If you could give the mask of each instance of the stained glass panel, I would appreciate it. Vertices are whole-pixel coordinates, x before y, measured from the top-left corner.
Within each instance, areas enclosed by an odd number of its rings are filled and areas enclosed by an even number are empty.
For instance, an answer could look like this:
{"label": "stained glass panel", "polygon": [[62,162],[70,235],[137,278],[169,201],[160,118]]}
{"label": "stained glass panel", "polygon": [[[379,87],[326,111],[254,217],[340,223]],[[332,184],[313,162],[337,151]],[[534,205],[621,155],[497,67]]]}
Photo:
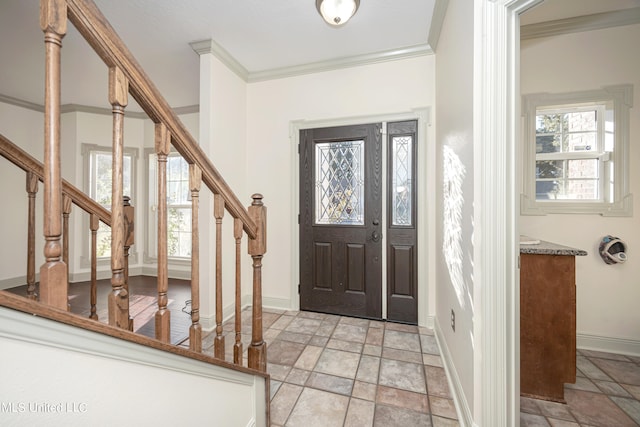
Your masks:
{"label": "stained glass panel", "polygon": [[348,141],[317,143],[315,147],[315,220],[316,224],[364,225],[364,140],[356,141]]}
{"label": "stained glass panel", "polygon": [[390,189],[392,197],[392,224],[395,225],[407,226],[412,225],[412,166],[413,138],[409,136],[392,137],[392,188]]}

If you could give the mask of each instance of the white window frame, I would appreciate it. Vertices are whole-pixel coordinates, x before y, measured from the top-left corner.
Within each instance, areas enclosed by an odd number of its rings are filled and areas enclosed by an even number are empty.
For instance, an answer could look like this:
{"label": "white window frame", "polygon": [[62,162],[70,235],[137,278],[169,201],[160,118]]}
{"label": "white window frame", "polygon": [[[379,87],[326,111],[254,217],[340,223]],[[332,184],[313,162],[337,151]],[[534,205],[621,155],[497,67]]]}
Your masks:
{"label": "white window frame", "polygon": [[[599,214],[605,216],[632,216],[632,195],[629,191],[629,110],[633,105],[633,85],[619,85],[605,87],[597,90],[555,94],[535,94],[522,96],[522,104],[524,141],[523,158],[523,191],[521,195],[521,214],[528,215],[567,214]],[[614,140],[612,153],[605,151],[603,146],[599,146],[597,152],[582,152],[536,155],[536,115],[542,112],[565,110],[574,106],[576,111],[587,105],[598,108],[603,112],[612,109],[614,120]],[[600,163],[599,172],[600,200],[553,199],[545,200],[536,200],[536,159],[555,160],[571,159],[598,159]],[[599,131],[604,145],[604,114],[599,114]],[[609,181],[609,185],[604,184]]]}
{"label": "white window frame", "polygon": [[[145,263],[157,263],[157,231],[158,227],[157,216],[158,201],[157,192],[157,157],[154,149],[145,150],[145,159],[147,172],[146,176],[147,180],[148,198],[147,197],[148,209],[146,236],[146,250],[144,256]],[[168,256],[168,260],[174,265],[191,265],[191,257],[186,257]],[[192,204],[190,200],[188,204],[178,204],[168,205],[167,208],[173,207],[183,209],[192,209]],[[172,150],[168,156],[181,156],[178,152]]]}
{"label": "white window frame", "polygon": [[[83,184],[85,193],[91,198],[94,191],[92,188],[92,175],[91,166],[94,153],[105,153],[112,154],[112,147],[83,143],[81,146],[81,153],[83,161]],[[140,202],[136,200],[137,190],[137,174],[138,148],[124,147],[123,152],[125,156],[131,157],[131,194],[124,194],[124,196],[129,196],[134,207]],[[81,268],[91,268],[91,233],[86,233],[87,237],[82,239],[82,254],[80,258],[80,264]],[[107,257],[97,257],[97,267],[110,266],[110,256]],[[134,248],[129,255],[129,263],[133,264],[137,263],[138,256],[137,252]],[[83,215],[83,219],[82,224],[83,230],[89,230],[89,215]],[[106,208],[110,211],[110,206]]]}

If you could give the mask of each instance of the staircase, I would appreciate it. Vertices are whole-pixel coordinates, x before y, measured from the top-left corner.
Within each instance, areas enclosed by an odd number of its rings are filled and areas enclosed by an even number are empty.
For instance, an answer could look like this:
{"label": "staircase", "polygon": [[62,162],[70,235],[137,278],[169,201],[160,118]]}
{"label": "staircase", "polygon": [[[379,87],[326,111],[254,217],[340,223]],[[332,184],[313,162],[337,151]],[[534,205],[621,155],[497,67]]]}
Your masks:
{"label": "staircase", "polygon": [[[266,210],[260,194],[253,194],[251,205],[245,208],[159,92],[92,0],[40,0],[40,22],[45,45],[44,160],[42,164],[0,133],[0,155],[25,172],[28,207],[27,291],[24,299],[0,290],[1,314],[13,319],[11,311],[27,313],[65,325],[61,330],[72,327],[126,341],[136,346],[143,346],[221,368],[255,376],[266,389],[258,393],[266,399],[261,405],[267,416],[256,417],[258,425],[268,424],[269,400],[269,382],[266,373],[266,349],[262,329],[262,260],[266,250]],[[60,54],[68,22],[72,23],[108,68],[108,101],[112,108],[112,202],[110,211],[104,208],[61,177]],[[155,314],[155,341],[134,333],[129,310],[128,265],[129,250],[134,243],[134,209],[123,188],[124,119],[130,94],[155,125],[155,152],[157,156],[158,186],[157,310]],[[189,186],[192,205],[191,242],[191,321],[188,350],[170,345],[171,313],[168,309],[167,190],[167,159],[172,147],[189,163]],[[214,203],[215,235],[215,321],[214,358],[202,354],[202,328],[200,321],[199,199],[201,191],[211,192]],[[91,314],[87,319],[69,313],[69,223],[73,206],[78,207],[82,215],[87,215],[91,240]],[[225,361],[225,337],[223,333],[222,256],[225,213],[231,216],[234,244],[231,252],[235,254],[235,340],[233,344],[233,361]],[[111,228],[111,290],[108,296],[108,325],[100,324],[96,311],[97,298],[96,287],[97,274],[96,235],[100,221]],[[251,342],[247,350],[248,366],[243,366],[242,321],[242,243],[245,238],[252,265]],[[45,261],[40,267],[39,284],[37,288],[35,267],[36,204],[39,182],[42,182],[44,251]]]}

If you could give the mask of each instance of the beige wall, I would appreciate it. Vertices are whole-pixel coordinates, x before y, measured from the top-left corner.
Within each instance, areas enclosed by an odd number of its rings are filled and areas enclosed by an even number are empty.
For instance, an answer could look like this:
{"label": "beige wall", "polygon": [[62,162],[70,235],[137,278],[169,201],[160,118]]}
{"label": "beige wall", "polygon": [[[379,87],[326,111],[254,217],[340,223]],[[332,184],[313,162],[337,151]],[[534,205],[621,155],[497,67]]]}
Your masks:
{"label": "beige wall", "polygon": [[[296,288],[299,279],[291,272],[296,271],[298,259],[294,250],[296,246],[297,212],[295,189],[298,181],[296,149],[290,130],[291,121],[346,120],[367,116],[402,113],[421,107],[432,107],[435,103],[435,56],[425,56],[416,58],[396,61],[249,84],[248,91],[247,172],[247,191],[263,193],[268,210],[268,251],[264,259],[263,276],[265,304],[289,308],[298,303]],[[433,143],[433,134],[426,137],[427,143]]]}
{"label": "beige wall", "polygon": [[[568,215],[520,216],[520,233],[526,235],[586,250],[589,255],[576,258],[578,346],[597,347],[611,350],[640,352],[640,310],[636,309],[640,297],[640,264],[638,247],[640,243],[640,223],[637,216],[640,211],[640,148],[637,143],[640,132],[640,58],[637,52],[640,35],[640,24],[523,41],[521,48],[521,88],[523,94],[546,92],[557,93],[598,89],[605,85],[634,84],[634,106],[630,111],[630,192],[634,194],[634,215],[630,217],[603,217],[599,215]],[[600,239],[607,234],[618,236],[627,242],[629,260],[624,264],[608,265],[603,262],[597,251]]]}
{"label": "beige wall", "polygon": [[[436,65],[437,91],[436,115],[437,133],[437,218],[436,266],[437,320],[453,364],[463,390],[467,405],[473,414],[474,408],[474,308],[479,311],[479,302],[474,302],[473,262],[474,170],[473,128],[474,116],[473,108],[474,38],[474,9],[471,1],[450,1],[439,41]],[[451,310],[455,310],[455,333],[450,325]],[[443,189],[445,181],[447,192]]]}

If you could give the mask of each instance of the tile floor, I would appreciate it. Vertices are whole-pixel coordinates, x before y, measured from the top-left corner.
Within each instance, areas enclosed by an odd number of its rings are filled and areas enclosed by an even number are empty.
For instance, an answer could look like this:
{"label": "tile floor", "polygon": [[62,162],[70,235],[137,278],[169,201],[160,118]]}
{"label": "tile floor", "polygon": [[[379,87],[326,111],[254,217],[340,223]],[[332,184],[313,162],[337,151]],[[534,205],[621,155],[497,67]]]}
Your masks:
{"label": "tile floor", "polygon": [[[271,426],[303,427],[360,426],[408,427],[415,426],[450,427],[459,426],[455,409],[433,331],[415,326],[307,312],[278,312],[266,310],[263,314],[264,337],[268,344],[268,371],[271,376]],[[233,322],[226,322],[226,360],[232,360],[233,334]],[[212,334],[203,339],[203,351],[211,353]],[[243,331],[243,342],[251,340],[247,331]]]}
{"label": "tile floor", "polygon": [[[272,427],[357,426],[411,427],[416,426],[448,427],[460,426],[433,331],[413,326],[315,313],[265,310],[263,317],[264,337],[268,344],[268,371],[271,376],[271,423]],[[521,397],[521,427],[640,427],[640,358],[585,350],[577,350],[577,382],[565,386],[566,404]],[[234,324],[232,319],[225,324],[226,360],[233,359]],[[244,310],[242,340],[245,352],[250,342],[251,310]],[[203,351],[212,354],[214,333],[203,338]]]}
{"label": "tile floor", "polygon": [[577,350],[577,379],[575,384],[565,384],[565,399],[568,404],[563,404],[521,397],[521,427],[640,427],[640,357],[629,356],[585,350]]}

